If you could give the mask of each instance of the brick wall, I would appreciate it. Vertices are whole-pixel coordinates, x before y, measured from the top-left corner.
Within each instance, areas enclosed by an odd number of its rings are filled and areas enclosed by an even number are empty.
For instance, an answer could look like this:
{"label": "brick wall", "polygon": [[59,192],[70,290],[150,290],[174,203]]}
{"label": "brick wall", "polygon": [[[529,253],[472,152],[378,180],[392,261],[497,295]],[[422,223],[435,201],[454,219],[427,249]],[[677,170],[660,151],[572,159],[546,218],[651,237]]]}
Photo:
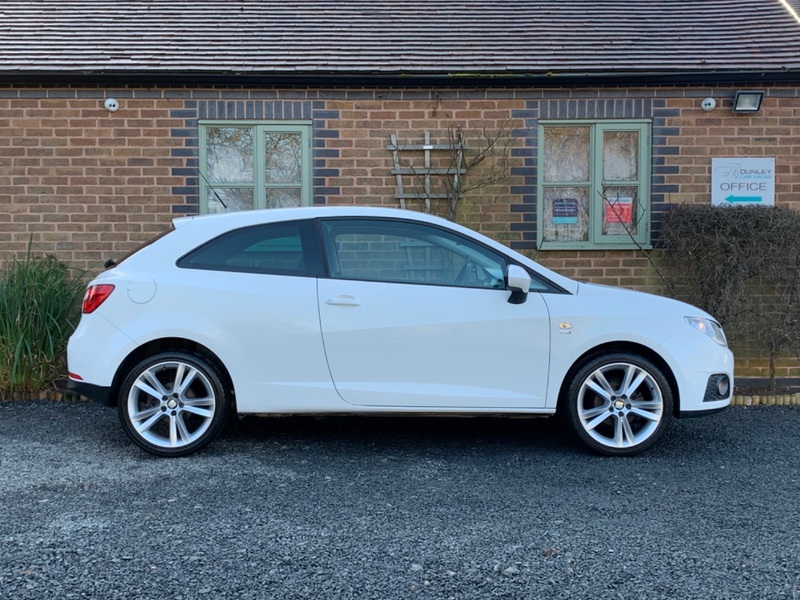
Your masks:
{"label": "brick wall", "polygon": [[752,156],[776,157],[776,204],[800,210],[800,96],[798,89],[770,89],[760,112],[753,114],[731,114],[731,99],[724,100],[714,111],[706,113],[698,108],[701,97],[714,95],[712,90],[694,90],[680,96],[668,99],[667,105],[673,113],[665,119],[665,133],[662,137],[666,146],[677,149],[665,159],[668,180],[673,186],[668,199],[674,203],[708,203],[711,180],[710,169],[710,157]]}
{"label": "brick wall", "polygon": [[[656,231],[660,212],[671,203],[709,202],[711,156],[776,156],[778,203],[800,209],[800,101],[798,89],[769,89],[761,113],[737,116],[729,111],[733,89],[644,88],[592,90],[392,90],[20,89],[0,89],[0,257],[23,251],[30,237],[38,247],[83,268],[96,269],[104,256],[125,251],[147,238],[174,215],[197,213],[197,119],[306,119],[314,123],[314,194],[316,203],[398,205],[391,153],[385,148],[392,132],[401,144],[422,142],[424,131],[430,131],[433,143],[445,143],[449,128],[460,124],[472,146],[480,133],[512,128],[512,179],[470,193],[461,203],[461,220],[521,250],[535,251],[536,221],[536,125],[543,118],[651,118],[653,122],[652,204]],[[573,276],[644,288],[652,283],[634,252],[539,252],[536,258]],[[715,96],[719,105],[711,114],[699,109],[701,98]],[[102,107],[104,97],[120,99],[120,109],[112,114]],[[401,159],[419,166],[423,155],[405,152]],[[415,188],[414,178],[405,177],[405,187]]]}
{"label": "brick wall", "polygon": [[[659,231],[660,215],[672,203],[709,203],[711,156],[775,156],[777,204],[800,209],[800,89],[769,86],[761,112],[747,116],[730,112],[734,88],[653,87],[632,89],[470,90],[270,89],[86,89],[0,88],[0,260],[23,252],[29,242],[81,269],[99,270],[104,259],[125,253],[163,228],[173,216],[198,212],[198,153],[197,122],[201,119],[304,119],[313,123],[314,203],[398,205],[392,155],[386,147],[393,132],[401,144],[422,143],[425,130],[430,132],[433,144],[444,142],[452,126],[461,125],[470,145],[478,134],[511,127],[511,179],[469,193],[461,202],[460,220],[534,257],[545,265],[577,279],[657,291],[662,287],[648,260],[636,251],[535,251],[537,125],[540,118],[647,118],[653,121],[652,203],[654,232]],[[699,108],[702,97],[716,97],[718,107],[708,114]],[[120,110],[110,113],[102,105],[107,96],[120,100]],[[418,165],[423,155],[402,154],[403,159]],[[407,178],[403,185],[414,188],[414,181]],[[481,177],[479,169],[469,177]]]}
{"label": "brick wall", "polygon": [[183,162],[170,156],[170,148],[180,143],[169,135],[176,122],[169,115],[169,106],[181,106],[182,101],[166,99],[161,93],[140,94],[134,98],[131,92],[120,91],[113,94],[124,103],[124,110],[111,114],[102,107],[104,93],[96,91],[54,90],[5,90],[0,100],[0,257],[22,252],[30,239],[36,249],[53,254],[82,269],[99,269],[104,258],[127,250],[152,236],[171,216],[171,187],[182,181],[171,174],[171,168]]}

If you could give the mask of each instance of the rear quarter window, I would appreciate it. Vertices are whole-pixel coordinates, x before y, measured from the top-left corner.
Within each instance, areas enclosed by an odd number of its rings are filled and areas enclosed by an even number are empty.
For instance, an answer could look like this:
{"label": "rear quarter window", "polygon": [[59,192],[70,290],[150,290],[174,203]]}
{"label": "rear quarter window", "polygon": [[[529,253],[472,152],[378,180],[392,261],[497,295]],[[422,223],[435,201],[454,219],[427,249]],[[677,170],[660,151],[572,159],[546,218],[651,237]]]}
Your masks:
{"label": "rear quarter window", "polygon": [[313,223],[305,221],[269,224],[246,227],[225,233],[193,250],[178,260],[176,265],[180,268],[265,274],[304,276],[319,276],[321,271],[321,259],[317,246],[315,229]]}

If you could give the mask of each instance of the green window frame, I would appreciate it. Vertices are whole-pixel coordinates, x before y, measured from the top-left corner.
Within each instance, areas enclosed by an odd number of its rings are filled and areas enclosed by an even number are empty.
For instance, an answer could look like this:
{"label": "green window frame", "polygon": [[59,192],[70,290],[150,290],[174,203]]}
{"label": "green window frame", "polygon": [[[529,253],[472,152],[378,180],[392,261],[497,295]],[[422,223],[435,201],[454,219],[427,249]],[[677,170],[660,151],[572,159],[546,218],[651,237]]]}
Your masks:
{"label": "green window frame", "polygon": [[308,121],[209,120],[199,122],[199,161],[200,165],[199,198],[200,213],[229,212],[242,210],[311,205],[313,201],[312,174],[312,123]]}
{"label": "green window frame", "polygon": [[650,246],[651,121],[645,120],[600,121],[596,120],[540,121],[538,129],[539,140],[537,197],[538,249],[623,249]]}

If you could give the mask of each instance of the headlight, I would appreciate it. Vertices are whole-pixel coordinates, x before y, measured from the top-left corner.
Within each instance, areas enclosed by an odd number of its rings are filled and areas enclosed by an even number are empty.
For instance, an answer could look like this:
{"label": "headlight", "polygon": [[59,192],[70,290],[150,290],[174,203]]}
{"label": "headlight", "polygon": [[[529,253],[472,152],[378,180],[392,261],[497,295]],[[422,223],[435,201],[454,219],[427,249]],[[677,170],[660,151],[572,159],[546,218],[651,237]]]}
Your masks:
{"label": "headlight", "polygon": [[704,333],[722,346],[727,346],[727,341],[722,328],[718,323],[710,319],[695,317],[685,317],[689,325]]}

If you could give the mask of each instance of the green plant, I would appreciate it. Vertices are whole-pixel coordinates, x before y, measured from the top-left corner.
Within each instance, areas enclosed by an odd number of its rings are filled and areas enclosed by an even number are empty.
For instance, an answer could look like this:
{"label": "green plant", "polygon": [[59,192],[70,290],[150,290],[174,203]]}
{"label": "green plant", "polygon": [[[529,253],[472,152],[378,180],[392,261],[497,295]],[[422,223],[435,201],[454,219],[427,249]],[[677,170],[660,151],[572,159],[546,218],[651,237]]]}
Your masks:
{"label": "green plant", "polygon": [[40,391],[63,374],[66,343],[76,324],[80,314],[80,301],[84,288],[81,273],[75,274],[62,262],[51,256],[35,257],[30,244],[23,260],[12,259],[0,275],[0,393],[26,393]]}

